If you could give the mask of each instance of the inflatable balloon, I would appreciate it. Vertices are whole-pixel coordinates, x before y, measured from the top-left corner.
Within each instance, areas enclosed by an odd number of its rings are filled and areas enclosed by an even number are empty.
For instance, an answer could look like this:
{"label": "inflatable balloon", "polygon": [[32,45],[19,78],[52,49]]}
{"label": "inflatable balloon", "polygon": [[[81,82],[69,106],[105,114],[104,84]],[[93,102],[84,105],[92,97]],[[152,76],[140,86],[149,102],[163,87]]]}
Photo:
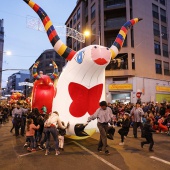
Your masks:
{"label": "inflatable balloon", "polygon": [[142,19],[138,18],[135,18],[125,23],[122,27],[118,34],[116,39],[113,44],[110,48],[98,45],[91,45],[84,48],[77,52],[73,50],[68,47],[61,41],[54,28],[50,19],[43,9],[31,0],[24,0],[39,16],[43,23],[49,39],[56,52],[61,56],[65,58],[68,62],[60,76],[57,83],[57,94],[53,101],[53,111],[58,111],[61,119],[66,123],[69,121],[70,125],[69,129],[67,129],[67,136],[73,139],[82,139],[86,138],[90,136],[96,131],[97,125],[97,120],[90,122],[85,128],[84,124],[87,122],[87,118],[94,113],[99,106],[99,102],[105,99],[105,70],[106,66],[110,63],[110,60],[115,58],[120,50],[122,46],[126,36],[128,29],[136,23]]}
{"label": "inflatable balloon", "polygon": [[43,75],[38,75],[37,70],[37,69],[39,62],[36,62],[33,67],[33,71],[32,73],[33,77],[37,80],[34,83],[32,93],[32,108],[38,108],[41,114],[42,112],[41,108],[45,105],[47,109],[47,113],[51,112],[52,110],[52,106],[53,100],[56,94],[56,88],[54,86],[54,82],[52,81],[58,77],[57,72],[58,74],[57,66],[53,60],[52,62],[54,67],[54,71],[52,75],[51,76]]}

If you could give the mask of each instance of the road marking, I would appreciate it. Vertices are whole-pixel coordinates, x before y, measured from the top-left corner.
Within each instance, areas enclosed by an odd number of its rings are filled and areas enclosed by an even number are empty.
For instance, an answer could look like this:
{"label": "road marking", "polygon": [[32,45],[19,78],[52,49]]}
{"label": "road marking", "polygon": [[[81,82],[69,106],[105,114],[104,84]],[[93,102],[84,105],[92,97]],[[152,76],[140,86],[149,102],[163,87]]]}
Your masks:
{"label": "road marking", "polygon": [[38,150],[38,151],[26,153],[26,154],[19,155],[17,156],[21,157],[29,155],[36,153],[40,151],[44,151],[42,150]]}
{"label": "road marking", "polygon": [[122,170],[120,169],[114,165],[102,158],[93,152],[86,148],[80,144],[74,141],[72,142],[74,143],[84,150],[86,151],[95,157],[109,166],[115,170]]}
{"label": "road marking", "polygon": [[158,157],[150,156],[150,158],[151,158],[164,163],[170,165],[170,162],[167,161],[159,158]]}

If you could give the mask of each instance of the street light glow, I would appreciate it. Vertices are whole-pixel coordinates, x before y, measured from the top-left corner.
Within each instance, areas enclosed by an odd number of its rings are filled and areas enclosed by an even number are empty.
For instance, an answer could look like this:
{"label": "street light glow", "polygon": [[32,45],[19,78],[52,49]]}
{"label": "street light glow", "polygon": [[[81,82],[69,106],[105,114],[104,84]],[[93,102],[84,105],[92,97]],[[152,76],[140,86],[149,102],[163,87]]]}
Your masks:
{"label": "street light glow", "polygon": [[84,30],[84,34],[87,38],[88,37],[91,35],[90,31],[86,30],[85,32]]}
{"label": "street light glow", "polygon": [[10,51],[3,52],[7,55],[11,55],[12,54],[11,51]]}

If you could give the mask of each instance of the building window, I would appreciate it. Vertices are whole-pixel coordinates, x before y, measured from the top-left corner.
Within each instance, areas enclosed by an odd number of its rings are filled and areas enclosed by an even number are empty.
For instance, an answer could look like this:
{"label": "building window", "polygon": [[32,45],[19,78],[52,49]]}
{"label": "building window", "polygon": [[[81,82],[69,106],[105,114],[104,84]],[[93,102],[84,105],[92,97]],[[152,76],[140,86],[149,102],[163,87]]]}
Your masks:
{"label": "building window", "polygon": [[165,5],[165,0],[160,0],[160,3],[163,5]]}
{"label": "building window", "polygon": [[167,28],[161,25],[161,33],[162,39],[168,40],[167,39]]}
{"label": "building window", "polygon": [[162,44],[163,54],[164,57],[169,57],[168,52],[168,45],[166,44]]}
{"label": "building window", "polygon": [[77,21],[80,17],[80,7],[77,11]]}
{"label": "building window", "polygon": [[90,43],[93,45],[97,44],[96,43],[96,40],[95,40]]}
{"label": "building window", "polygon": [[53,56],[52,54],[46,54],[46,59],[50,59],[54,57]]}
{"label": "building window", "polygon": [[95,4],[93,4],[93,6],[91,8],[91,19],[95,18],[95,12],[96,8],[95,10]]}
{"label": "building window", "polygon": [[135,54],[132,53],[131,56],[132,65],[132,69],[135,70]]}
{"label": "building window", "polygon": [[155,41],[154,44],[154,48],[155,54],[161,55],[160,42]]}
{"label": "building window", "polygon": [[73,24],[75,24],[77,20],[77,14],[75,14],[73,18]]}
{"label": "building window", "polygon": [[92,34],[96,34],[96,23],[94,21],[91,26],[91,28]]}
{"label": "building window", "polygon": [[166,23],[166,11],[164,9],[160,8],[161,21],[165,23]]}
{"label": "building window", "polygon": [[159,19],[158,6],[157,6],[153,4],[152,5],[152,13],[154,18]]}
{"label": "building window", "polygon": [[77,41],[77,51],[80,50],[80,43],[81,42]]}
{"label": "building window", "polygon": [[154,22],[153,22],[154,36],[160,36],[159,24]]}
{"label": "building window", "polygon": [[77,31],[80,32],[80,27],[81,27],[79,22],[77,25]]}
{"label": "building window", "polygon": [[73,50],[77,51],[76,46],[77,48],[77,43],[76,40],[73,44]]}
{"label": "building window", "polygon": [[156,74],[162,74],[162,64],[160,60],[155,60],[155,64]]}
{"label": "building window", "polygon": [[168,62],[164,62],[164,75],[169,75],[170,76],[169,63]]}
{"label": "building window", "polygon": [[132,27],[131,32],[131,47],[134,47],[134,31]]}
{"label": "building window", "polygon": [[72,28],[72,19],[70,22],[70,28]]}

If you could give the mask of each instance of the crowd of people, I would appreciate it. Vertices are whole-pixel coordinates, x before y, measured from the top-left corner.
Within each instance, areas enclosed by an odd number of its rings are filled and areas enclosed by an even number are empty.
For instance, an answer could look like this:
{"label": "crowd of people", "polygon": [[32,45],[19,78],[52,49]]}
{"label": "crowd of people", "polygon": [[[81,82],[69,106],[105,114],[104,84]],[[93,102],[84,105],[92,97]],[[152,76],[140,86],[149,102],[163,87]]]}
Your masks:
{"label": "crowd of people", "polygon": [[[154,143],[152,135],[152,132],[161,133],[166,133],[170,136],[170,104],[166,103],[155,103],[151,102],[140,104],[142,103],[131,104],[130,102],[129,104],[113,103],[113,104],[102,101],[100,104],[100,108],[96,110],[94,114],[88,118],[86,126],[89,122],[97,118],[98,122],[97,126],[99,129],[100,134],[100,138],[98,148],[99,153],[103,149],[106,154],[110,154],[107,148],[107,139],[109,131],[108,130],[111,125],[112,129],[112,135],[114,135],[115,130],[115,126],[120,127],[118,131],[120,135],[120,141],[119,145],[124,145],[124,141],[127,136],[129,132],[129,128],[132,127],[133,131],[134,138],[138,138],[137,129],[139,126],[141,129],[141,137],[146,139],[146,141],[141,142],[142,149],[145,144],[150,144],[149,151],[153,151],[153,147]],[[15,136],[17,137],[20,135],[27,137],[24,145],[27,149],[27,151],[32,152],[36,151],[36,148],[43,149],[45,150],[45,155],[48,155],[50,150],[50,136],[52,136],[54,140],[55,144],[55,155],[59,155],[62,149],[64,151],[64,137],[66,134],[66,130],[69,126],[69,122],[66,126],[59,118],[59,112],[55,111],[51,113],[47,113],[43,110],[45,106],[42,107],[43,113],[40,113],[37,108],[31,109],[30,105],[18,103],[13,105],[4,105],[0,106],[0,122],[1,126],[5,123],[9,121],[9,116],[13,117],[12,118],[12,125],[10,132],[13,132],[13,129],[15,129]]]}

